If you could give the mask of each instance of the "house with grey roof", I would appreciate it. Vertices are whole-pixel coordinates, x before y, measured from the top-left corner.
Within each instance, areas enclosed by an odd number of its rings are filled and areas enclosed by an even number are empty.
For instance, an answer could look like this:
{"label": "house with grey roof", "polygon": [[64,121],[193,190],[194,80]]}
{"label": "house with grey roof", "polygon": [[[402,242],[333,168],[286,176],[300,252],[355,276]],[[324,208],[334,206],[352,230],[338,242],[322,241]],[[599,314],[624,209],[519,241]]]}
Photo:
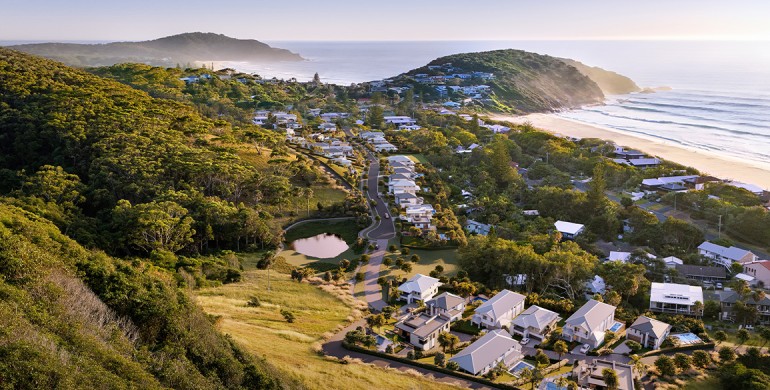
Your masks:
{"label": "house with grey roof", "polygon": [[758,303],[751,295],[742,300],[738,293],[733,290],[724,290],[719,292],[719,298],[721,309],[720,315],[719,316],[720,320],[729,321],[735,321],[736,317],[734,310],[735,304],[739,301],[744,302],[747,306],[756,308],[757,312],[756,322],[762,325],[770,325],[770,296],[765,296]]}
{"label": "house with grey roof", "polygon": [[695,280],[701,281],[718,282],[727,280],[727,275],[725,267],[719,266],[704,266],[688,264],[679,264],[674,267],[677,271],[679,275],[685,278]]}
{"label": "house with grey roof", "polygon": [[557,313],[535,305],[532,305],[513,320],[510,329],[511,333],[539,341],[546,339],[552,330],[556,328],[558,322],[561,318]]}
{"label": "house with grey roof", "polygon": [[437,343],[438,335],[443,332],[449,332],[451,320],[442,314],[432,315],[425,313],[412,315],[399,322],[395,326],[396,333],[408,340],[417,349],[426,351],[436,347]]}
{"label": "house with grey roof", "polygon": [[509,327],[512,320],[524,311],[525,296],[505,289],[475,309],[471,322],[481,327],[491,329],[499,329],[504,326]]}
{"label": "house with grey roof", "polygon": [[644,316],[640,316],[636,320],[627,330],[626,335],[626,339],[635,341],[641,344],[645,348],[654,349],[652,350],[660,349],[661,344],[668,336],[672,328],[672,326],[664,322]]}
{"label": "house with grey roof", "polygon": [[634,379],[637,375],[634,369],[631,365],[610,361],[597,359],[593,361],[580,361],[573,367],[572,376],[580,387],[588,389],[606,389],[608,385],[604,382],[603,375],[603,370],[608,369],[613,370],[617,374],[618,380],[617,390],[634,390]]}
{"label": "house with grey roof", "polygon": [[592,348],[596,348],[603,343],[606,331],[613,327],[615,323],[614,316],[616,307],[591,299],[570,317],[566,321],[562,329],[562,338],[570,342],[575,341],[584,344],[588,344]]}
{"label": "house with grey roof", "polygon": [[466,306],[466,302],[464,298],[447,292],[445,292],[432,299],[425,302],[427,308],[427,312],[433,315],[442,314],[450,318],[450,321],[455,321],[461,319]]}
{"label": "house with grey roof", "polygon": [[438,279],[421,274],[417,274],[410,279],[399,286],[398,291],[400,292],[399,299],[405,301],[409,304],[416,301],[425,301],[431,299],[438,292],[438,287],[442,284]]}
{"label": "house with grey roof", "polygon": [[475,375],[484,375],[501,363],[508,368],[512,367],[524,357],[521,351],[521,345],[503,330],[492,330],[451,358],[449,360],[457,363],[462,370]]}
{"label": "house with grey roof", "polygon": [[698,247],[699,254],[710,259],[715,263],[723,266],[729,269],[734,261],[742,264],[758,260],[758,257],[750,251],[733,246],[729,247],[729,248],[706,241]]}

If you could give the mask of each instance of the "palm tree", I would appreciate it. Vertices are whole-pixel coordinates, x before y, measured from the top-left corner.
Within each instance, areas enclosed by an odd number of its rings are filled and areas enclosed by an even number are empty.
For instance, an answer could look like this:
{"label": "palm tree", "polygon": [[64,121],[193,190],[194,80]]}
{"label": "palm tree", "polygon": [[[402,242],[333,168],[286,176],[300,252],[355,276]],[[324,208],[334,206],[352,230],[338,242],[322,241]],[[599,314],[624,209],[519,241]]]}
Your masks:
{"label": "palm tree", "polygon": [[693,305],[693,311],[694,311],[696,316],[701,316],[703,312],[704,304],[700,301],[695,301]]}
{"label": "palm tree", "polygon": [[561,360],[562,356],[568,352],[568,346],[565,341],[561,340],[559,340],[554,343],[553,348],[554,352],[558,353],[559,359],[559,369],[561,366]]}
{"label": "palm tree", "polygon": [[751,296],[757,306],[759,305],[761,301],[765,299],[766,295],[764,291],[760,290],[756,289],[758,290],[753,290]]}
{"label": "palm tree", "polygon": [[275,253],[272,251],[268,251],[263,254],[262,259],[264,265],[268,272],[268,281],[267,290],[269,291],[271,290],[270,279],[270,268],[274,262],[275,260]]}
{"label": "palm tree", "polygon": [[602,372],[602,378],[605,383],[608,390],[617,390],[619,385],[619,379],[617,373],[613,370],[609,368],[605,368]]}

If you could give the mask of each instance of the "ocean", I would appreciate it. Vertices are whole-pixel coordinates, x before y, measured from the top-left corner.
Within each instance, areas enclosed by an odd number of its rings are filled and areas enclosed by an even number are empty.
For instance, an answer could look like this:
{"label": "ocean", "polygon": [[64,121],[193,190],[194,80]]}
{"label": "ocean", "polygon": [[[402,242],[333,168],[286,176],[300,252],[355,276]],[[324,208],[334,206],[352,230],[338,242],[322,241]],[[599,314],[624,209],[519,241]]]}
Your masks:
{"label": "ocean", "polygon": [[559,116],[589,124],[744,161],[761,167],[770,167],[770,42],[710,41],[491,41],[395,42],[287,42],[267,42],[275,47],[285,48],[301,54],[307,61],[266,65],[239,63],[220,64],[270,77],[310,80],[317,71],[323,81],[343,85],[387,78],[421,66],[438,57],[456,53],[512,48],[574,59],[628,76],[641,87],[670,87],[655,93],[608,96],[605,105],[561,112]]}

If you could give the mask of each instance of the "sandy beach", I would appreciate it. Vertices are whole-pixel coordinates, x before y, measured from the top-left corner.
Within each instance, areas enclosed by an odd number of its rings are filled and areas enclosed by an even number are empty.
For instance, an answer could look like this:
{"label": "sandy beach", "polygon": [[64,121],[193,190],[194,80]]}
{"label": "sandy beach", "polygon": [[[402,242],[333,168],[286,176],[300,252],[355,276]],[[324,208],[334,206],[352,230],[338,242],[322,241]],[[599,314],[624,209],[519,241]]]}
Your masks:
{"label": "sandy beach", "polygon": [[703,173],[724,179],[729,179],[757,185],[766,189],[770,189],[770,161],[766,164],[748,162],[729,156],[692,149],[669,142],[637,136],[612,129],[599,127],[559,117],[553,114],[533,114],[524,116],[491,115],[490,119],[520,124],[528,122],[536,127],[558,135],[580,138],[597,138],[610,140],[619,145],[639,150],[651,155],[687,166],[694,167]]}

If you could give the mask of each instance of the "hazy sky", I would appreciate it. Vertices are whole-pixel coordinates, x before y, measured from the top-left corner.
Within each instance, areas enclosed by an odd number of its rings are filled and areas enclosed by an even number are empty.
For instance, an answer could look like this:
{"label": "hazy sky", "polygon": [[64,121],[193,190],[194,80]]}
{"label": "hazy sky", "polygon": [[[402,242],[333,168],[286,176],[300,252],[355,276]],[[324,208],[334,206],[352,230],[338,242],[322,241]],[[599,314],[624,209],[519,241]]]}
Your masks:
{"label": "hazy sky", "polygon": [[185,32],[198,31],[222,33],[234,37],[268,40],[492,40],[571,39],[770,39],[770,1],[764,0],[582,0],[383,0],[379,1],[359,0],[233,0],[221,2],[194,0],[179,1],[147,0],[116,1],[104,0],[0,0],[0,40],[143,40]]}

